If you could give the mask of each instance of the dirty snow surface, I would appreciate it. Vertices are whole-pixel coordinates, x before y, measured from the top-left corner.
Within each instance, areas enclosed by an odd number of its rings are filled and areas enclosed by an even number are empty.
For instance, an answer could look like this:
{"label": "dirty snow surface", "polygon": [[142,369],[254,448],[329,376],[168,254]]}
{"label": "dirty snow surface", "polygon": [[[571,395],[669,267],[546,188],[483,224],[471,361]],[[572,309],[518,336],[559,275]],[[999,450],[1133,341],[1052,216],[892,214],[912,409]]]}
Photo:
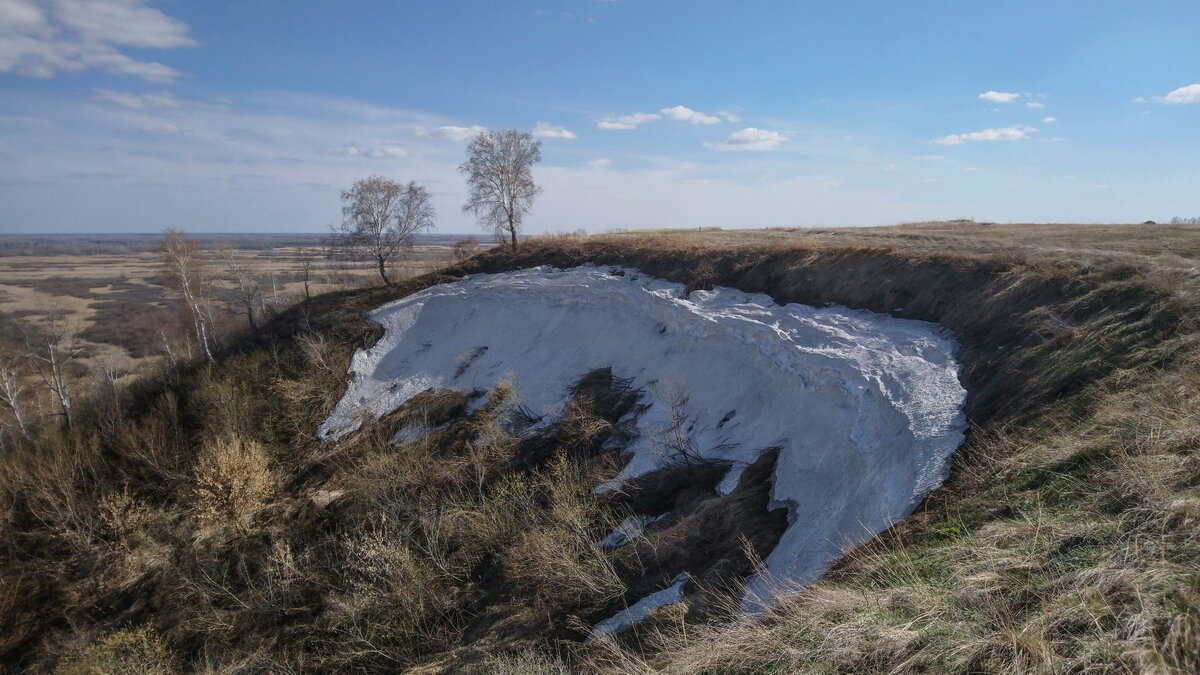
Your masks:
{"label": "dirty snow surface", "polygon": [[765,561],[769,578],[752,579],[752,593],[779,581],[804,585],[815,580],[849,547],[863,542],[910,513],[924,496],[947,477],[949,457],[963,440],[965,390],[959,385],[954,339],[934,324],[844,308],[776,304],[770,297],[726,288],[694,292],[684,300],[682,286],[626,269],[586,266],[562,270],[549,267],[475,276],[430,288],[377,309],[369,315],[386,329],[378,344],[353,356],[349,388],[317,435],[335,439],[395,409],[428,388],[485,389],[510,379],[527,409],[552,421],[561,412],[572,386],[589,371],[606,367],[645,391],[646,408],[627,421],[639,431],[621,478],[642,475],[669,459],[671,452],[662,439],[682,413],[693,451],[731,466],[719,489],[725,493],[736,487],[739,475],[762,451],[779,448],[771,497],[789,509],[789,526]]}

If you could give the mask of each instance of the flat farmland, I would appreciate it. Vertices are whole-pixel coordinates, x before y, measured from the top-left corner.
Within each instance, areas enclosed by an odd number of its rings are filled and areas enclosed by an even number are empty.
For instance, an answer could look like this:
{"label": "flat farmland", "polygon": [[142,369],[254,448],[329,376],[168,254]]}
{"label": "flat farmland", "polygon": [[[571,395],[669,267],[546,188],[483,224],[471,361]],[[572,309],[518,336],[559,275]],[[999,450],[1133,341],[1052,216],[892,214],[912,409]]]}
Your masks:
{"label": "flat farmland", "polygon": [[[165,285],[162,253],[157,250],[163,237],[155,235],[83,235],[79,236],[0,236],[0,350],[10,354],[20,352],[30,331],[54,317],[77,335],[84,352],[73,364],[76,376],[83,377],[106,371],[133,373],[140,365],[164,357],[168,341],[188,339],[178,298]],[[215,323],[222,332],[239,329],[247,323],[232,293],[231,259],[254,271],[262,288],[258,311],[264,316],[304,298],[305,276],[312,294],[379,283],[378,274],[371,264],[332,259],[327,253],[320,235],[201,235],[192,237],[200,247]],[[453,258],[453,246],[463,235],[422,235],[389,273],[399,279],[428,272]]]}

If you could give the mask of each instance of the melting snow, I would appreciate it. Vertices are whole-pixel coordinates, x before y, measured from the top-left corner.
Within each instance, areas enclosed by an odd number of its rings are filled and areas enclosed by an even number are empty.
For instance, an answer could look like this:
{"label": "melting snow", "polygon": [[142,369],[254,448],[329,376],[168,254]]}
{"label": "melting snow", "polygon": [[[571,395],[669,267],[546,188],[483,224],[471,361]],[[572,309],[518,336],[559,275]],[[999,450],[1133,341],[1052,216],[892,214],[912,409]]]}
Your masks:
{"label": "melting snow", "polygon": [[337,438],[389,412],[428,387],[489,388],[505,378],[514,381],[524,406],[549,420],[561,412],[571,386],[590,370],[605,367],[647,391],[648,409],[635,419],[640,436],[628,447],[632,457],[620,478],[651,472],[673,453],[667,439],[673,426],[683,426],[693,453],[732,464],[720,490],[733,490],[741,471],[766,449],[779,448],[772,495],[775,503],[789,508],[789,526],[765,562],[770,578],[752,579],[752,594],[777,581],[805,584],[816,580],[848,547],[862,543],[906,515],[947,476],[950,456],[963,439],[965,391],[960,387],[953,338],[934,324],[848,308],[776,304],[770,297],[726,288],[695,292],[683,300],[683,286],[625,270],[586,266],[563,270],[545,267],[491,275],[483,274],[431,288],[383,306],[369,315],[386,329],[378,344],[353,356],[349,389],[317,433],[323,439]]}
{"label": "melting snow", "polygon": [[633,605],[598,623],[593,627],[591,635],[584,642],[588,642],[619,633],[631,626],[648,618],[656,609],[680,602],[683,598],[683,588],[691,578],[685,573],[681,573],[673,579],[671,586],[646,596]]}
{"label": "melting snow", "polygon": [[602,546],[609,548],[615,548],[620,547],[634,540],[644,532],[646,526],[658,521],[667,516],[669,512],[657,516],[633,515],[627,518],[602,541]]}

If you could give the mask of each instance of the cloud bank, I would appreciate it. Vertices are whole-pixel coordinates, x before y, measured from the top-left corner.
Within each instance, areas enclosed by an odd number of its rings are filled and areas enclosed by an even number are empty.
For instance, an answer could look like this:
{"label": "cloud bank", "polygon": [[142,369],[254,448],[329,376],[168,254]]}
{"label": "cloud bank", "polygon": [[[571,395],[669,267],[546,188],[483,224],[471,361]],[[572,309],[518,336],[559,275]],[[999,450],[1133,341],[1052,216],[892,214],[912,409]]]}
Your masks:
{"label": "cloud bank", "polygon": [[1012,141],[1026,139],[1032,133],[1037,132],[1036,128],[1018,125],[1009,127],[986,129],[976,132],[953,134],[934,139],[933,143],[944,145],[959,145],[966,142],[985,141]]}
{"label": "cloud bank", "polygon": [[0,0],[0,72],[12,72],[40,78],[50,78],[61,72],[80,72],[93,69],[115,74],[135,77],[154,82],[173,82],[182,75],[178,70],[157,62],[136,60],[120,52],[121,47],[165,49],[193,46],[197,44],[188,34],[188,25],[148,6],[145,0],[53,0],[37,3],[26,0]]}

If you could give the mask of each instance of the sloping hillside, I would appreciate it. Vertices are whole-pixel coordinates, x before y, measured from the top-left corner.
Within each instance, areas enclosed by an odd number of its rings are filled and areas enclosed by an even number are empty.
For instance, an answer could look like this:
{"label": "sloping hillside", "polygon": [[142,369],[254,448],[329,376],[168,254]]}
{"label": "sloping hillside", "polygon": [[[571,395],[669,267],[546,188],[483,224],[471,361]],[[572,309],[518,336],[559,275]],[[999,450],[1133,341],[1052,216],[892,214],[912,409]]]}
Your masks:
{"label": "sloping hillside", "polygon": [[[1171,227],[1115,233],[1074,228],[1047,247],[1019,229],[961,224],[846,232],[668,233],[529,240],[516,255],[500,249],[399,287],[320,296],[276,319],[265,334],[224,355],[218,366],[171,373],[120,401],[96,401],[77,428],[7,452],[0,468],[3,498],[0,655],[12,668],[143,670],[470,670],[509,672],[648,669],[675,672],[1145,670],[1189,672],[1200,659],[1200,493],[1196,445],[1195,274],[1190,255],[1165,250],[1186,237]],[[956,333],[971,428],[946,485],[930,494],[916,514],[848,557],[818,584],[786,596],[764,621],[725,623],[744,577],[779,536],[781,513],[768,509],[769,454],[726,496],[714,490],[723,473],[695,463],[631,483],[620,498],[594,495],[592,488],[621,469],[602,448],[619,434],[632,394],[611,371],[579,380],[561,420],[530,437],[514,438],[503,422],[521,412],[518,392],[498,387],[472,401],[443,389],[412,399],[389,417],[331,444],[313,435],[342,396],[350,353],[380,338],[365,314],[388,301],[466,274],[588,263],[628,267],[699,290],[719,285],[819,307],[831,303],[938,323]],[[628,634],[583,645],[589,627],[699,560],[720,561],[712,578],[731,584],[658,611]],[[604,548],[601,540],[633,513],[679,511],[680,527],[711,531],[711,541]],[[399,450],[389,440],[415,420],[437,432]]]}

